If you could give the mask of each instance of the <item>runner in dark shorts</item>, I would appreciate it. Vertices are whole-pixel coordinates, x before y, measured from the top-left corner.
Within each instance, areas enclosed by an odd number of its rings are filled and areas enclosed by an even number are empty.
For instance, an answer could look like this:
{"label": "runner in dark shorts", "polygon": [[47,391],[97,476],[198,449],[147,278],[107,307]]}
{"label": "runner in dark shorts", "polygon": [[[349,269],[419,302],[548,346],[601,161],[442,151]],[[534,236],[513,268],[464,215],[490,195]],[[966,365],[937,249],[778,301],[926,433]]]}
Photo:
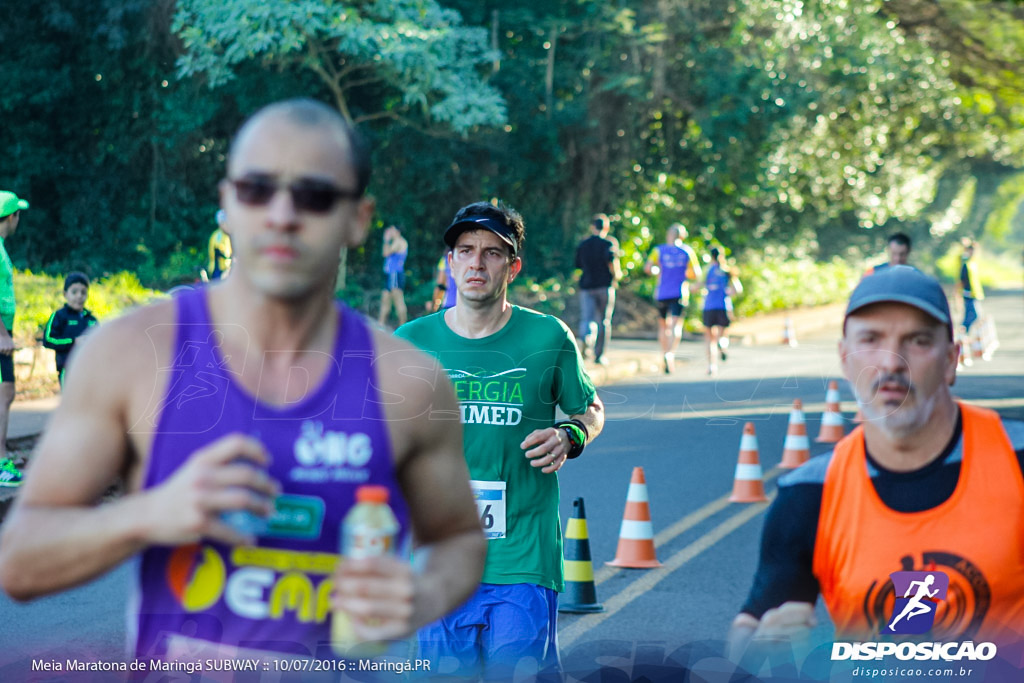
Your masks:
{"label": "runner in dark shorts", "polygon": [[685,307],[681,299],[667,299],[665,300],[657,300],[655,303],[660,318],[665,319],[669,317],[682,317]]}
{"label": "runner in dark shorts", "polygon": [[644,265],[644,273],[658,277],[654,297],[659,314],[658,325],[659,346],[663,355],[663,367],[666,375],[674,370],[675,351],[681,338],[683,329],[683,315],[692,289],[701,277],[701,270],[695,252],[681,240],[688,235],[685,227],[676,222],[666,230],[666,242],[653,248]]}
{"label": "runner in dark shorts", "polygon": [[743,291],[738,279],[726,268],[722,261],[720,248],[714,247],[709,251],[711,260],[705,281],[703,320],[705,331],[705,347],[708,366],[707,375],[717,375],[718,368],[716,360],[713,355],[712,346],[723,362],[727,359],[728,337],[724,332],[731,322],[730,317],[732,310],[732,296]]}
{"label": "runner in dark shorts", "polygon": [[725,310],[719,309],[712,310],[704,310],[702,319],[703,323],[706,328],[715,326],[724,328],[729,326],[731,322],[728,314]]}

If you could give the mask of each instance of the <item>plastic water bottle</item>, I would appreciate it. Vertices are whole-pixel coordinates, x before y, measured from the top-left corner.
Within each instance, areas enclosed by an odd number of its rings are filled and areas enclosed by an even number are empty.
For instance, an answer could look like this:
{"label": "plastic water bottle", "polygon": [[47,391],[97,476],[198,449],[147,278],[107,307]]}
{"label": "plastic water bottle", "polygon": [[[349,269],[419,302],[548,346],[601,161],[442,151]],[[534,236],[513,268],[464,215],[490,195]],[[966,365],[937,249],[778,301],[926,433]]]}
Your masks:
{"label": "plastic water bottle", "polygon": [[[389,491],[385,486],[363,485],[356,490],[356,502],[344,519],[341,530],[340,549],[344,561],[394,554],[399,527],[396,517],[388,504]],[[332,616],[332,645],[337,654],[354,654],[353,649],[358,643],[349,615],[341,611],[335,611]],[[364,645],[358,649],[358,654],[367,655],[380,654],[384,649],[373,645]]]}
{"label": "plastic water bottle", "polygon": [[[266,534],[269,527],[269,518],[261,516],[247,509],[242,509],[238,510],[228,510],[221,513],[220,517],[223,522],[240,533],[255,537]],[[273,499],[267,498],[267,502],[273,504]],[[245,465],[249,465],[247,461]]]}
{"label": "plastic water bottle", "polygon": [[[221,513],[220,517],[223,522],[240,533],[251,536],[259,536],[267,533],[269,526],[269,519],[248,510],[228,510]],[[239,458],[233,464],[240,464],[254,468],[258,467],[251,461]],[[259,431],[251,431],[248,435],[257,440],[261,440]],[[274,503],[269,498],[267,502]]]}

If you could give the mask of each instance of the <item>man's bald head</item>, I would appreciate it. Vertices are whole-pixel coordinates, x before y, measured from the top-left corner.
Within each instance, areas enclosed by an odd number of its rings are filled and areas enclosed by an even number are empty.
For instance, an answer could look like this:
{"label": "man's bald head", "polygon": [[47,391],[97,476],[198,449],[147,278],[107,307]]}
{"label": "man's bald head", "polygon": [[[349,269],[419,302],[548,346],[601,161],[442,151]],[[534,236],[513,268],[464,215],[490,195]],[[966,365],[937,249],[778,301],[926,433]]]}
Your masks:
{"label": "man's bald head", "polygon": [[668,243],[672,243],[679,239],[685,239],[688,235],[686,228],[680,223],[675,223],[670,225],[666,232],[666,239]]}
{"label": "man's bald head", "polygon": [[235,136],[229,149],[228,160],[228,168],[232,169],[232,163],[250,135],[266,121],[279,119],[300,127],[322,129],[326,135],[337,143],[339,150],[348,155],[348,161],[356,175],[356,191],[361,195],[366,191],[371,173],[371,161],[368,147],[355,129],[334,109],[318,101],[306,98],[297,98],[271,104],[261,109],[251,116],[241,127]]}

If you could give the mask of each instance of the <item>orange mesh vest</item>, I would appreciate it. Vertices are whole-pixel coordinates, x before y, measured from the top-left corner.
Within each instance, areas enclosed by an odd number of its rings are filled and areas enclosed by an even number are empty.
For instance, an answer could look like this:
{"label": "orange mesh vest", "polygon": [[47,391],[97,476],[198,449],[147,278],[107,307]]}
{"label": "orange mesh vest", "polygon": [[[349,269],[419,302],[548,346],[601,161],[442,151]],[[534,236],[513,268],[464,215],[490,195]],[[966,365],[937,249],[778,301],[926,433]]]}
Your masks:
{"label": "orange mesh vest", "polygon": [[883,504],[869,479],[861,426],[837,444],[825,478],[812,567],[839,637],[872,641],[891,617],[894,589],[888,574],[894,571],[942,571],[950,577],[947,598],[938,604],[931,640],[1019,640],[1018,632],[1024,632],[1024,484],[1017,458],[996,412],[960,404],[963,423],[963,458],[957,486],[950,498],[935,508],[917,513],[900,513]]}

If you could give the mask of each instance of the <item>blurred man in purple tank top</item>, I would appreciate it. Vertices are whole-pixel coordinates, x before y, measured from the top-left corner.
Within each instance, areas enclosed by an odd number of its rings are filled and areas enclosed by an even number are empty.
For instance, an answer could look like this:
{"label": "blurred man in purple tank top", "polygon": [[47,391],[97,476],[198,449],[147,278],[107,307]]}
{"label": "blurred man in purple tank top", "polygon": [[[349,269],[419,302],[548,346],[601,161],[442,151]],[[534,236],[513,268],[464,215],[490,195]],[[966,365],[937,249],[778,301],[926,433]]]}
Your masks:
{"label": "blurred man in purple tank top", "polygon": [[[478,585],[486,551],[463,457],[458,407],[450,382],[427,357],[402,340],[372,329],[355,313],[332,300],[340,250],[362,244],[375,207],[364,193],[369,180],[369,153],[335,110],[312,100],[290,100],[265,107],[245,123],[233,141],[219,192],[234,251],[232,276],[200,290],[148,306],[106,325],[84,342],[14,508],[4,524],[0,556],[0,586],[17,600],[27,600],[84,584],[138,555],[135,656],[172,656],[172,642],[193,639],[215,656],[240,657],[249,652],[300,657],[331,656],[330,614],[345,611],[362,641],[401,638],[460,604]],[[405,555],[338,561],[338,531],[359,484],[386,485],[404,538],[416,537],[416,572]],[[244,511],[262,520],[255,530],[231,526],[224,519]],[[97,504],[120,474],[126,494],[113,501]]]}

